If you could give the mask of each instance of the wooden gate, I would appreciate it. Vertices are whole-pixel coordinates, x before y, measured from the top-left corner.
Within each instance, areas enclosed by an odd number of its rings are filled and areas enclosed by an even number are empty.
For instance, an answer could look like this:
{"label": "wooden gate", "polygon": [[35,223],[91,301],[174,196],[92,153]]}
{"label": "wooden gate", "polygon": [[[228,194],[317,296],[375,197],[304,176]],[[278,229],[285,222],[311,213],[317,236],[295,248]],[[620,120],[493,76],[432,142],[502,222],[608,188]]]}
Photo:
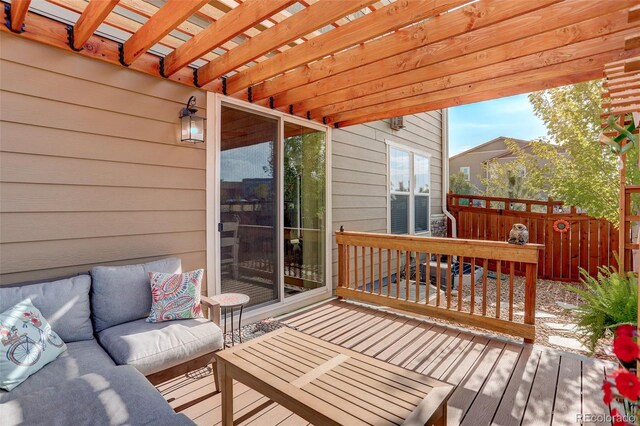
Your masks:
{"label": "wooden gate", "polygon": [[[586,270],[595,277],[599,266],[617,265],[615,259],[618,248],[619,235],[617,229],[605,219],[597,219],[583,213],[578,213],[574,207],[565,208],[563,201],[540,201],[454,194],[448,194],[447,201],[448,209],[456,219],[457,238],[499,241],[506,241],[513,224],[521,223],[528,227],[530,243],[544,244],[545,249],[539,253],[538,278],[565,281],[579,281],[579,267]],[[516,264],[516,274],[524,274],[524,265]],[[560,232],[553,227],[560,228],[565,225],[566,231]],[[447,230],[451,237],[451,222]]]}

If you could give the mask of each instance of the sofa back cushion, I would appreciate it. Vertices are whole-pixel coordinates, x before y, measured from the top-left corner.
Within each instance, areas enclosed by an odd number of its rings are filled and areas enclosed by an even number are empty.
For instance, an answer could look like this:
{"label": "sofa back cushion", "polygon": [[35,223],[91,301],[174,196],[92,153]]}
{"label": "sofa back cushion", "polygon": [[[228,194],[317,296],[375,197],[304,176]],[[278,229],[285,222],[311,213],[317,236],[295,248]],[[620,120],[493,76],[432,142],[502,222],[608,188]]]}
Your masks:
{"label": "sofa back cushion", "polygon": [[0,312],[3,312],[22,301],[29,299],[47,320],[51,327],[60,337],[65,342],[72,342],[93,339],[93,330],[90,317],[90,306],[89,295],[91,284],[91,279],[89,275],[80,275],[49,282],[32,284],[4,286],[0,287]]}
{"label": "sofa back cushion", "polygon": [[113,326],[147,317],[150,312],[152,296],[150,286],[149,272],[176,273],[182,273],[180,258],[168,258],[142,264],[119,266],[100,266],[92,268],[91,275],[93,280],[91,298],[95,331],[99,332]]}

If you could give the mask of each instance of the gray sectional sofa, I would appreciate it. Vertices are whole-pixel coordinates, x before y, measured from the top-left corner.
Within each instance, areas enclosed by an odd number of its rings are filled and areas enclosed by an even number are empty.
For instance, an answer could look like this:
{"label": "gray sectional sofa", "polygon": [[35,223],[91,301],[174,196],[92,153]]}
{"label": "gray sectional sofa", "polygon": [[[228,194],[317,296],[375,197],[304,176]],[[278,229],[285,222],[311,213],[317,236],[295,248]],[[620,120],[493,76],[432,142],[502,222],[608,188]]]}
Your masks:
{"label": "gray sectional sofa", "polygon": [[2,425],[165,425],[193,424],[187,417],[174,411],[153,385],[215,362],[213,353],[223,348],[223,337],[219,325],[220,307],[204,296],[203,303],[208,309],[209,318],[145,323],[151,304],[148,271],[174,273],[181,272],[180,259],[171,258],[144,264],[113,267],[96,267],[90,273],[50,282],[18,284],[0,287],[0,313],[28,297],[67,345],[67,351],[10,392],[0,390],[0,417]]}

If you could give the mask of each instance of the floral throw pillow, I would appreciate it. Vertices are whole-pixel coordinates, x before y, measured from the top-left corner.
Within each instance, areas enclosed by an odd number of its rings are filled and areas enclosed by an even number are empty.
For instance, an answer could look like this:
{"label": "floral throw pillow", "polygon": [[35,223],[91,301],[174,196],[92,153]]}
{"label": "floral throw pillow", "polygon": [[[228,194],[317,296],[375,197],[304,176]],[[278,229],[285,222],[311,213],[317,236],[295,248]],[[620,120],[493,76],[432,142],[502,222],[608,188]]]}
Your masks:
{"label": "floral throw pillow", "polygon": [[26,299],[4,312],[0,314],[0,388],[10,391],[47,364],[55,360],[60,354],[66,350],[66,345],[52,329],[38,309],[33,306],[30,299]]}
{"label": "floral throw pillow", "polygon": [[146,321],[149,322],[158,322],[181,319],[198,318],[202,317],[200,304],[201,300],[201,284],[204,272],[203,268],[195,271],[178,274],[174,274],[154,272],[149,272],[152,297],[152,305],[150,314]]}

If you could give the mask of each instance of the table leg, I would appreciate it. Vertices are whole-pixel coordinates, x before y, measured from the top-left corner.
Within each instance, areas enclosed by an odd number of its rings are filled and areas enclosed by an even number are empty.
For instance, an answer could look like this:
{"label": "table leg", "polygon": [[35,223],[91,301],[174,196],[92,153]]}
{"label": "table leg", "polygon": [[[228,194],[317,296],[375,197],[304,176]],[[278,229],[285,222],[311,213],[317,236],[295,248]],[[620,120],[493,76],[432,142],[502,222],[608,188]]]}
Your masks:
{"label": "table leg", "polygon": [[240,306],[239,321],[238,330],[239,338],[239,342],[242,343],[241,330],[241,324],[243,309],[243,305]]}
{"label": "table leg", "polygon": [[223,307],[224,315],[224,331],[223,344],[223,348],[226,348],[227,346],[226,340],[227,332],[227,308],[225,307]]}
{"label": "table leg", "polygon": [[220,378],[222,398],[222,426],[233,426],[233,385],[232,378],[226,373],[226,363],[218,361],[219,374]]}

